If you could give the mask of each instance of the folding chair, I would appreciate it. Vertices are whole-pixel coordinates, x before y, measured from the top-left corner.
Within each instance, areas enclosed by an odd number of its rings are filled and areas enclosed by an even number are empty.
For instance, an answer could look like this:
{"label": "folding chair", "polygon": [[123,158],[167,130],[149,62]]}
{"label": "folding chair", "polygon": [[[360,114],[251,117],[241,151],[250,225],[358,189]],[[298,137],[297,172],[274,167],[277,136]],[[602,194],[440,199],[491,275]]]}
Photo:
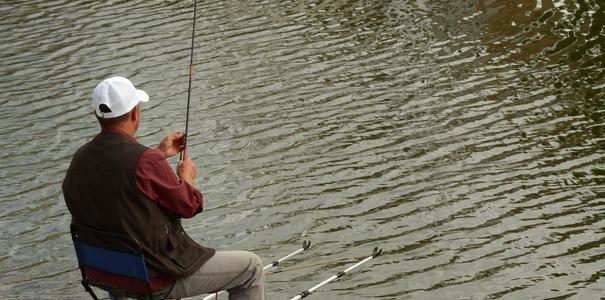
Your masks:
{"label": "folding chair", "polygon": [[[99,300],[91,287],[96,287],[108,292],[111,299],[120,299],[129,298],[153,300],[165,299],[173,286],[164,287],[160,289],[153,287],[149,277],[141,246],[136,240],[127,235],[107,232],[84,225],[71,222],[70,229],[80,270],[82,275],[81,283],[94,300]],[[97,246],[101,242],[105,245],[112,245],[112,249]]]}

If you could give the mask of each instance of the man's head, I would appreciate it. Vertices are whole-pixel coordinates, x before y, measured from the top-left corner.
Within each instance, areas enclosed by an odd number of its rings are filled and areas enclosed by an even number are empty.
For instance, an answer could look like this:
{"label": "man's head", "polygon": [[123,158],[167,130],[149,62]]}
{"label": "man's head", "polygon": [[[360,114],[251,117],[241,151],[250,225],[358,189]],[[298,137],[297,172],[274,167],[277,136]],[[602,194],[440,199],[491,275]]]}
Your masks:
{"label": "man's head", "polygon": [[127,126],[127,129],[137,131],[140,119],[139,102],[145,102],[149,101],[149,97],[145,91],[137,90],[129,80],[123,77],[111,77],[100,82],[96,87],[93,93],[92,102],[95,114],[99,122],[102,127],[120,127]]}

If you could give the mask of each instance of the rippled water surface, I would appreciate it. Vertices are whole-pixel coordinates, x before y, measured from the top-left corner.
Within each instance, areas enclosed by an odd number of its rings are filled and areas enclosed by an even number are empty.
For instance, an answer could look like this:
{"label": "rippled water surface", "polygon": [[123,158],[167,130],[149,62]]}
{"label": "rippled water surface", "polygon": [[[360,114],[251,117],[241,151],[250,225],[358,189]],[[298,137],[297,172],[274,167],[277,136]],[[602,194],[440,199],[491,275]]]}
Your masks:
{"label": "rippled water surface", "polygon": [[[325,286],[308,299],[603,299],[605,292],[605,0],[276,1],[199,1],[189,147],[200,172],[196,183],[206,193],[206,212],[184,223],[192,236],[203,244],[221,249],[249,249],[270,260],[297,249],[305,238],[315,245],[306,253],[292,259],[267,278],[271,299],[284,299],[299,293],[369,254],[373,246],[383,247],[384,254],[343,279]],[[184,129],[192,1],[9,1],[1,1],[0,136],[3,142],[0,158],[0,299],[85,299],[67,226],[71,222],[59,187],[74,150],[99,132],[89,105],[91,92],[98,81],[111,75],[124,75],[151,95],[151,101],[143,106],[143,119],[137,139],[151,146],[170,131]]]}

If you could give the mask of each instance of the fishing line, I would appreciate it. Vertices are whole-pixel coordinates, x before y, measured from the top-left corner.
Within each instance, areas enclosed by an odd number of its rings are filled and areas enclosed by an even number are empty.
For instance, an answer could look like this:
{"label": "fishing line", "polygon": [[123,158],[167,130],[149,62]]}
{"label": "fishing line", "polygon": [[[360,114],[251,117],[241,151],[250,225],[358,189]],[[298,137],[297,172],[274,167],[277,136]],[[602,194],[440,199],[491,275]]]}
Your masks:
{"label": "fishing line", "polygon": [[196,17],[196,6],[197,0],[194,0],[193,15],[193,26],[191,40],[191,46],[190,59],[189,72],[188,91],[187,100],[186,119],[185,130],[185,134],[183,138],[183,151],[181,152],[180,159],[183,160],[186,156],[187,141],[188,133],[188,127],[190,107],[191,89],[192,82],[193,64],[194,42],[195,33]]}

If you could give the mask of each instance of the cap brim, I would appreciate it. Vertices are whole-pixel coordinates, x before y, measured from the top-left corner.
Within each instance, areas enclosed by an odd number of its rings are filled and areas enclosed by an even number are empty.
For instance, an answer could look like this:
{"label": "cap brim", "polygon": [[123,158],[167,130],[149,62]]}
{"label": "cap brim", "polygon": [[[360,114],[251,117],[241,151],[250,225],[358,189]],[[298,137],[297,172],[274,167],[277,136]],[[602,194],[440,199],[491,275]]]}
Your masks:
{"label": "cap brim", "polygon": [[143,102],[147,102],[149,101],[149,97],[147,93],[145,91],[139,90],[135,90],[137,98],[138,101]]}

